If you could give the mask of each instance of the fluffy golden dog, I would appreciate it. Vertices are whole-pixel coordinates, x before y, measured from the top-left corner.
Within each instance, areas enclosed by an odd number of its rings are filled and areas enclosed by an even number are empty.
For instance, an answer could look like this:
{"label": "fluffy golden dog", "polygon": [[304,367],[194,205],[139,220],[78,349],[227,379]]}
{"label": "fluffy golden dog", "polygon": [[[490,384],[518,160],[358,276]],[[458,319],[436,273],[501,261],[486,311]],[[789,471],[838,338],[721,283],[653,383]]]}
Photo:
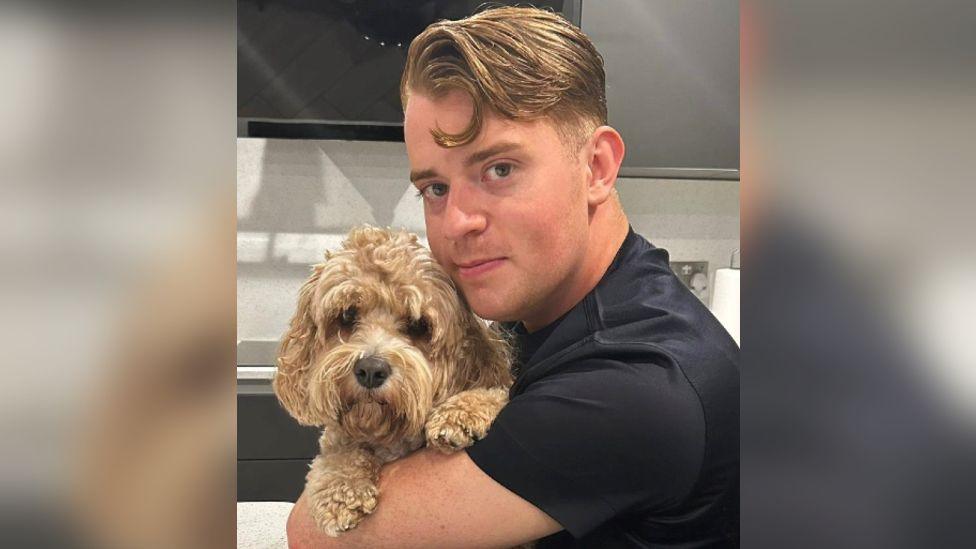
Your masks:
{"label": "fluffy golden dog", "polygon": [[310,278],[301,288],[298,307],[280,347],[274,390],[286,410],[302,424],[325,427],[320,441],[321,453],[312,462],[306,485],[311,511],[318,525],[332,537],[355,526],[377,505],[379,467],[426,444],[447,452],[463,448],[482,437],[507,399],[510,376],[509,348],[500,334],[472,314],[447,275],[413,234],[368,227],[353,229],[340,250],[326,254],[326,262],[316,265]]}

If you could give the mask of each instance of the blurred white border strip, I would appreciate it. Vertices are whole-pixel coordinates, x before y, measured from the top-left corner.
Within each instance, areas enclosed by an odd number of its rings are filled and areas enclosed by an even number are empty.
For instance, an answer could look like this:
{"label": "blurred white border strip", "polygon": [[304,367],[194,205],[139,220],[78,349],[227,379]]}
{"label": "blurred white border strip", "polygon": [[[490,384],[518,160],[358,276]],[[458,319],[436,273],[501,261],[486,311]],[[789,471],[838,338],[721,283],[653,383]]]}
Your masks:
{"label": "blurred white border strip", "polygon": [[[270,263],[282,261],[293,264],[314,264],[324,261],[324,250],[338,250],[345,239],[347,234],[305,233],[285,233],[253,232],[239,231],[237,235],[237,245],[238,263]],[[270,249],[271,257],[267,257]]]}
{"label": "blurred white border strip", "polygon": [[237,369],[237,380],[272,380],[276,369],[277,368],[268,366],[263,367],[253,366],[239,366]]}
{"label": "blurred white border strip", "polygon": [[[237,231],[237,263],[265,263],[284,262],[292,264],[316,264],[324,261],[324,250],[339,250],[347,235],[346,233],[280,233]],[[421,236],[418,241],[424,246],[430,248],[426,237]],[[270,248],[272,257],[267,257]]]}

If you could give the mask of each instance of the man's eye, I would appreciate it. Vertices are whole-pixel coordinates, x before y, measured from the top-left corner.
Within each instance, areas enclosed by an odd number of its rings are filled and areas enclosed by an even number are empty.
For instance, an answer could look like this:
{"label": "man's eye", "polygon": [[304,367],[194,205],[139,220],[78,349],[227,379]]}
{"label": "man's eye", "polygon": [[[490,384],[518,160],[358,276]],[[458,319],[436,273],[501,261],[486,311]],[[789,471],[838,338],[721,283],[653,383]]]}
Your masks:
{"label": "man's eye", "polygon": [[419,196],[429,199],[434,199],[442,197],[448,193],[448,185],[441,183],[434,183],[425,187],[418,192]]}
{"label": "man's eye", "polygon": [[509,176],[514,168],[512,164],[508,163],[499,163],[490,167],[487,172],[488,178],[491,179],[504,178]]}

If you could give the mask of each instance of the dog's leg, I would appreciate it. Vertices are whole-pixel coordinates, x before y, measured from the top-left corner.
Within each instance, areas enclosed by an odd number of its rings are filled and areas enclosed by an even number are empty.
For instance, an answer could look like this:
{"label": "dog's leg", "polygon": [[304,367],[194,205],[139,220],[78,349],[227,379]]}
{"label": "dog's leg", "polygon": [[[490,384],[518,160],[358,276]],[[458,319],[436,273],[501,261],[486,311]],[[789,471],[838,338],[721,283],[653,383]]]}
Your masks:
{"label": "dog's leg", "polygon": [[311,513],[319,527],[329,535],[334,537],[357,526],[360,521],[374,510],[377,502],[378,490],[376,486],[381,462],[369,451],[361,448],[348,446],[330,447],[322,446],[322,454],[314,459],[307,477],[306,489],[309,497]]}
{"label": "dog's leg", "polygon": [[461,392],[449,398],[431,411],[426,424],[426,438],[429,446],[434,447],[445,453],[449,453],[469,446],[484,437],[498,413],[508,400],[508,388],[480,388]]}

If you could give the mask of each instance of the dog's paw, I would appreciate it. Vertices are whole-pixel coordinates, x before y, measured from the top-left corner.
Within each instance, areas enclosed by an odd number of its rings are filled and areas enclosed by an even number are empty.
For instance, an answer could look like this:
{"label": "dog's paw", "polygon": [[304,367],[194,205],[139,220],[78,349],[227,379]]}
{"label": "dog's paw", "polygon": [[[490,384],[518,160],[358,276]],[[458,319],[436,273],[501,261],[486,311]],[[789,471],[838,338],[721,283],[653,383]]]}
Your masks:
{"label": "dog's paw", "polygon": [[470,446],[484,435],[478,435],[463,427],[446,422],[442,424],[438,422],[429,422],[427,426],[427,434],[426,434],[428,446],[436,448],[441,451],[447,453],[453,452]]}
{"label": "dog's paw", "polygon": [[375,485],[368,480],[357,480],[343,479],[327,484],[321,489],[309,494],[311,513],[318,526],[330,536],[335,537],[342,533],[355,528],[364,517],[373,512],[376,506],[378,495],[378,491]]}
{"label": "dog's paw", "polygon": [[428,446],[436,448],[445,453],[453,452],[470,446],[485,436],[495,415],[486,410],[481,408],[472,409],[464,400],[449,400],[432,412],[426,424],[426,437]]}

